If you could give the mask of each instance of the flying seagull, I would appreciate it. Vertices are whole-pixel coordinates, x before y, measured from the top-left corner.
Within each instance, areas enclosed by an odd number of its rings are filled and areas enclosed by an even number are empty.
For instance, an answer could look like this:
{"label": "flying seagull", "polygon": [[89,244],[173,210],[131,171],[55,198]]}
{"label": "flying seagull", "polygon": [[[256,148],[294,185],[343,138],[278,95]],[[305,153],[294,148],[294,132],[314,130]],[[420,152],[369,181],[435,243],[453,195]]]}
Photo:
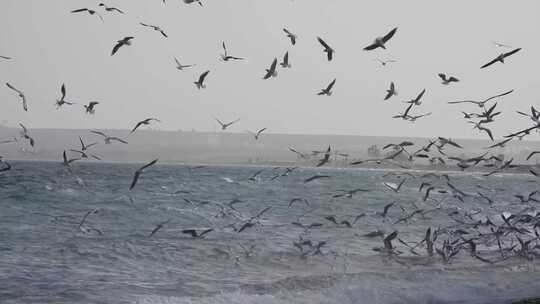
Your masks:
{"label": "flying seagull", "polygon": [[505,63],[504,62],[505,58],[510,56],[520,51],[521,49],[520,47],[509,52],[501,54],[491,61],[487,63],[480,67],[480,69],[486,68],[487,67],[497,62]]}
{"label": "flying seagull", "polygon": [[165,38],[168,38],[167,34],[158,26],[147,24],[141,22],[140,24],[145,27],[151,28],[156,31],[160,32]]}
{"label": "flying seagull", "polygon": [[280,63],[280,66],[284,68],[291,68],[291,64],[289,62],[289,52],[286,52],[283,58],[283,62]]}
{"label": "flying seagull", "polygon": [[372,44],[363,49],[367,51],[376,49],[380,47],[381,48],[386,49],[385,44],[385,43],[393,37],[397,30],[397,26],[396,28],[392,29],[389,33],[382,37],[377,37]]}
{"label": "flying seagull", "polygon": [[221,129],[224,130],[225,130],[232,125],[240,120],[241,119],[237,119],[228,123],[224,123],[219,120],[220,119],[215,118],[216,121],[221,125]]}
{"label": "flying seagull", "polygon": [[222,61],[237,60],[242,60],[245,58],[237,57],[229,55],[228,54],[224,40],[222,43],[222,47],[225,53],[221,54],[221,59]]}
{"label": "flying seagull", "polygon": [[248,131],[248,132],[254,136],[255,140],[258,140],[260,135],[261,135],[261,133],[265,131],[268,128],[264,128],[257,131],[258,132],[254,132]]}
{"label": "flying seagull", "polygon": [[69,105],[73,105],[74,103],[69,102],[65,101],[66,91],[65,84],[62,84],[61,89],[61,97],[58,101],[57,99],[55,104],[56,104],[58,110],[62,105],[66,104]]}
{"label": "flying seagull", "polygon": [[134,176],[131,184],[129,189],[132,190],[135,186],[140,176],[144,171],[147,168],[155,164],[158,160],[159,159],[156,159],[152,161],[138,169],[134,174]]}
{"label": "flying seagull", "polygon": [[25,139],[29,140],[30,145],[33,147],[34,147],[35,142],[33,138],[28,135],[28,129],[21,123],[18,124],[21,126],[22,130],[20,133],[21,137]]}
{"label": "flying seagull", "polygon": [[394,82],[391,82],[390,87],[387,91],[387,95],[385,96],[384,100],[388,100],[389,99],[393,96],[397,95],[397,91],[396,91]]}
{"label": "flying seagull", "polygon": [[290,40],[292,45],[294,46],[296,43],[297,35],[294,34],[287,29],[285,28],[283,28],[284,33],[285,32],[287,36]]}
{"label": "flying seagull", "polygon": [[418,106],[421,105],[422,101],[421,100],[426,91],[426,89],[423,89],[417,96],[417,97],[409,101],[406,101],[406,103],[410,103]]}
{"label": "flying seagull", "polygon": [[196,2],[197,3],[202,7],[203,7],[203,5],[201,1],[199,0],[183,0],[183,2],[187,4],[191,4]]}
{"label": "flying seagull", "polygon": [[505,44],[495,41],[492,41],[492,43],[498,47],[507,48],[512,48],[512,46]]}
{"label": "flying seagull", "polygon": [[133,129],[132,129],[130,133],[134,133],[141,125],[150,125],[150,124],[152,121],[161,122],[159,119],[153,118],[148,118],[138,122],[137,123]]}
{"label": "flying seagull", "polygon": [[92,133],[102,136],[104,139],[105,144],[111,144],[113,140],[121,143],[128,144],[128,142],[122,139],[117,137],[113,137],[109,136],[102,132],[98,131],[89,131]]}
{"label": "flying seagull", "polygon": [[272,63],[269,69],[266,69],[266,73],[263,77],[263,79],[268,79],[272,77],[276,77],[277,76],[277,72],[276,68],[277,64],[277,58],[275,58]]}
{"label": "flying seagull", "polygon": [[104,7],[104,9],[108,12],[115,12],[115,11],[119,13],[123,14],[125,13],[121,10],[115,7],[110,7],[104,4],[105,3],[101,3],[97,6]]}
{"label": "flying seagull", "polygon": [[444,85],[448,85],[452,82],[459,82],[459,79],[455,78],[456,77],[451,76],[447,78],[447,75],[443,73],[439,73],[438,75],[442,80],[442,84]]}
{"label": "flying seagull", "polygon": [[87,152],[79,150],[72,149],[68,150],[72,152],[79,153],[81,157],[82,158],[89,159],[89,156],[97,160],[101,160],[101,158],[95,155],[87,153]]}
{"label": "flying seagull", "polygon": [[335,79],[325,88],[321,89],[321,91],[316,95],[322,96],[320,95],[324,95],[331,96],[332,95],[332,91],[331,91],[336,82],[336,79]]}
{"label": "flying seagull", "polygon": [[23,92],[17,89],[13,86],[10,84],[6,82],[6,86],[17,93],[18,93],[18,95],[21,99],[24,111],[28,111],[27,105],[27,101],[25,96]]}
{"label": "flying seagull", "polygon": [[127,45],[129,45],[128,46],[132,44],[131,40],[135,38],[130,36],[117,41],[117,43],[113,48],[111,54],[112,57],[122,46]]}
{"label": "flying seagull", "polygon": [[71,13],[75,13],[86,12],[90,14],[90,15],[94,15],[94,14],[98,16],[101,20],[102,21],[104,21],[102,16],[97,12],[94,10],[86,8],[80,8],[82,9],[78,9],[71,11]]}
{"label": "flying seagull", "polygon": [[183,69],[195,66],[195,64],[189,65],[182,65],[176,57],[174,59],[176,64],[176,68],[179,70],[183,70]]}
{"label": "flying seagull", "polygon": [[206,78],[210,71],[208,70],[204,72],[200,75],[200,76],[198,80],[194,82],[194,83],[198,89],[205,89],[206,87],[206,85],[204,83],[205,78]]}
{"label": "flying seagull", "polygon": [[319,37],[317,37],[317,39],[319,42],[324,48],[323,52],[327,53],[327,57],[328,61],[331,61],[333,59],[333,55],[335,51],[322,39]]}
{"label": "flying seagull", "polygon": [[94,107],[100,103],[96,101],[92,101],[87,105],[83,105],[86,110],[86,114],[87,113],[92,115],[95,114],[95,110]]}

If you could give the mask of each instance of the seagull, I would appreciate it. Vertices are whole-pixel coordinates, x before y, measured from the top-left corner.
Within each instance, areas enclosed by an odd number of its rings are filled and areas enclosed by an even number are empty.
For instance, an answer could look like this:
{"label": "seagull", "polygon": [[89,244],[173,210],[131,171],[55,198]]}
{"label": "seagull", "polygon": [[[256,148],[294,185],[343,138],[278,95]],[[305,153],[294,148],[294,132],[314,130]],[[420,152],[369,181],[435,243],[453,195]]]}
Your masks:
{"label": "seagull", "polygon": [[487,102],[493,99],[507,95],[512,93],[514,91],[513,89],[503,93],[493,96],[481,101],[466,100],[460,101],[452,101],[447,103],[450,104],[469,103],[477,104],[479,107],[483,108]]}
{"label": "seagull", "polygon": [[66,104],[71,105],[75,104],[70,102],[65,101],[66,91],[65,84],[62,84],[61,89],[61,93],[62,95],[60,99],[56,101],[56,105],[58,110],[62,105]]}
{"label": "seagull", "polygon": [[316,167],[320,167],[329,162],[329,160],[331,153],[331,148],[329,145],[325,153],[323,158],[320,160],[316,166]]}
{"label": "seagull", "polygon": [[271,77],[275,77],[277,76],[277,72],[276,68],[277,64],[277,58],[275,58],[272,63],[269,69],[266,69],[266,73],[263,77],[263,79],[268,79]]}
{"label": "seagull", "polygon": [[317,39],[319,42],[324,48],[323,52],[327,53],[327,57],[328,61],[331,61],[333,59],[333,55],[335,51],[322,39],[319,37],[317,37]]}
{"label": "seagull", "polygon": [[11,60],[13,58],[9,57],[0,55],[0,58],[7,60]]}
{"label": "seagull", "polygon": [[289,62],[289,54],[290,53],[286,52],[283,58],[283,62],[280,63],[280,66],[284,68],[291,68],[291,64]]}
{"label": "seagull", "polygon": [[287,29],[285,28],[283,28],[283,30],[286,34],[289,39],[291,40],[291,44],[294,46],[296,43],[297,35],[294,34]]}
{"label": "seagull", "polygon": [[388,100],[389,99],[393,96],[397,95],[397,91],[396,91],[394,82],[391,82],[390,87],[387,91],[387,95],[385,96],[384,100]]}
{"label": "seagull", "polygon": [[[213,229],[207,229],[198,231],[195,229],[186,229],[181,231],[183,232],[181,233],[188,234],[193,238],[201,238],[206,234],[213,231]],[[187,0],[183,0],[185,1]]]}
{"label": "seagull", "polygon": [[404,183],[406,180],[407,179],[403,179],[398,185],[392,183],[388,183],[384,182],[383,184],[388,188],[396,193],[398,193],[401,187]]}
{"label": "seagull", "polygon": [[96,142],[92,143],[88,145],[84,145],[86,144],[84,143],[82,138],[81,137],[80,135],[79,138],[81,145],[81,151],[85,151],[92,146],[96,145],[98,143]]}
{"label": "seagull", "polygon": [[411,109],[414,105],[415,104],[411,102],[403,114],[394,115],[393,118],[401,118],[405,120],[407,120],[409,117],[408,113],[409,113]]}
{"label": "seagull", "polygon": [[232,125],[240,120],[241,119],[237,119],[228,123],[224,123],[219,120],[220,119],[214,118],[221,126],[222,130],[225,130]]}
{"label": "seagull", "polygon": [[203,5],[200,0],[183,0],[184,3],[189,4],[196,2],[202,7],[203,7]]}
{"label": "seagull", "polygon": [[137,122],[137,123],[133,129],[132,129],[130,133],[134,133],[141,125],[150,125],[150,124],[152,121],[161,122],[159,119],[153,118],[147,118],[147,119]]}
{"label": "seagull", "polygon": [[432,114],[432,112],[427,112],[429,113],[426,113],[418,115],[410,115],[408,116],[408,120],[411,122],[415,122],[417,119],[428,116]]}
{"label": "seagull", "polygon": [[534,151],[532,152],[527,156],[526,160],[528,160],[533,156],[536,154],[540,153],[540,151]]}
{"label": "seagull", "polygon": [[315,175],[313,176],[308,178],[304,180],[304,183],[307,183],[317,179],[328,178],[330,178],[330,176],[326,175]]}
{"label": "seagull", "polygon": [[501,54],[491,61],[487,63],[480,67],[480,69],[486,68],[487,67],[497,62],[505,63],[504,62],[505,58],[510,56],[520,51],[521,49],[520,47],[509,52]]}
{"label": "seagull", "polygon": [[474,129],[478,129],[479,131],[483,131],[487,133],[491,140],[494,141],[494,138],[491,130],[485,127],[483,127],[481,123],[479,123],[472,121],[470,121],[468,122],[474,124]]}
{"label": "seagull", "polygon": [[17,89],[13,86],[10,84],[6,82],[6,86],[17,93],[18,93],[18,95],[21,99],[23,106],[24,111],[28,111],[27,105],[27,101],[25,96],[23,92]]}
{"label": "seagull", "polygon": [[80,160],[76,158],[74,159],[68,159],[67,156],[65,149],[63,152],[63,165],[69,168],[71,163],[75,161]]}
{"label": "seagull", "polygon": [[261,135],[261,133],[265,131],[268,128],[264,128],[257,131],[258,132],[254,132],[248,131],[248,132],[254,136],[255,140],[258,140],[260,135]]}
{"label": "seagull", "polygon": [[221,54],[221,59],[222,61],[237,60],[244,60],[244,58],[232,56],[228,55],[225,43],[226,42],[222,42],[222,47],[224,51],[224,54]]}
{"label": "seagull", "polygon": [[198,89],[205,89],[206,87],[206,85],[204,83],[205,78],[206,78],[210,71],[208,70],[207,70],[200,75],[199,79],[195,82],[194,83]]}
{"label": "seagull", "polygon": [[416,98],[409,101],[404,102],[406,103],[410,103],[418,106],[421,105],[422,101],[421,100],[426,91],[426,89],[423,89],[417,96]]}
{"label": "seagull", "polygon": [[151,237],[161,229],[162,229],[165,224],[169,223],[172,219],[169,219],[165,221],[158,224],[152,231],[149,235],[148,237]]}
{"label": "seagull", "polygon": [[332,95],[332,91],[331,91],[334,85],[335,85],[336,79],[335,79],[325,88],[321,89],[321,90],[317,95],[321,96],[324,95],[330,96]]}
{"label": "seagull", "polygon": [[455,78],[456,77],[451,76],[448,78],[447,79],[447,75],[443,73],[439,73],[438,75],[442,80],[442,84],[444,85],[448,85],[452,82],[459,82],[459,79]]}
{"label": "seagull", "polygon": [[132,44],[131,40],[135,38],[131,36],[129,36],[117,41],[117,43],[113,48],[112,53],[111,51],[111,56],[113,56],[122,46],[127,45],[127,46],[132,45]]}
{"label": "seagull", "polygon": [[375,61],[379,61],[377,62],[381,63],[382,66],[386,66],[389,63],[398,62],[395,60],[386,60],[376,59],[372,59]]}
{"label": "seagull", "polygon": [[28,129],[21,123],[18,124],[21,126],[22,130],[20,133],[21,137],[25,139],[29,140],[30,145],[33,147],[34,147],[35,142],[33,138],[28,135]]}
{"label": "seagull", "polygon": [[97,12],[91,9],[85,8],[80,8],[82,9],[77,9],[70,12],[72,13],[87,12],[91,15],[95,15],[94,14],[98,16],[102,21],[104,21],[102,16]]}
{"label": "seagull", "polygon": [[168,38],[167,34],[158,26],[147,24],[141,22],[140,24],[145,27],[148,27],[154,29],[154,30],[159,32],[166,38]]}
{"label": "seagull", "polygon": [[195,64],[189,65],[182,65],[176,57],[174,59],[176,64],[176,68],[179,70],[183,70],[183,69],[195,66]]}
{"label": "seagull", "polygon": [[94,114],[95,112],[95,111],[94,107],[98,104],[100,103],[96,101],[92,101],[87,105],[83,105],[86,110],[86,113],[90,114]]}
{"label": "seagull", "polygon": [[138,169],[134,174],[134,176],[131,184],[129,189],[132,190],[135,186],[140,176],[144,171],[147,168],[155,164],[158,160],[159,159],[156,159],[152,161]]}
{"label": "seagull", "polygon": [[88,159],[89,157],[89,155],[93,158],[97,160],[101,160],[101,158],[95,155],[86,153],[86,152],[78,150],[70,149],[69,151],[73,152],[78,153],[81,155],[81,158],[85,158]]}
{"label": "seagull", "polygon": [[104,7],[104,9],[108,12],[113,12],[115,11],[119,13],[123,14],[125,13],[121,10],[115,7],[109,7],[103,3],[101,3],[97,6]]}
{"label": "seagull", "polygon": [[113,137],[109,136],[102,132],[98,131],[89,131],[92,133],[102,136],[104,139],[105,144],[111,144],[112,141],[117,141],[121,143],[128,144],[128,142],[122,139],[117,137]]}
{"label": "seagull", "polygon": [[387,41],[391,39],[396,32],[397,31],[397,27],[393,29],[389,32],[389,33],[382,37],[377,37],[372,44],[363,49],[367,51],[376,49],[380,47],[381,48],[386,49],[385,44]]}
{"label": "seagull", "polygon": [[292,205],[296,202],[300,202],[304,203],[308,206],[310,206],[309,201],[307,199],[303,198],[293,198],[289,203],[288,207],[292,207]]}

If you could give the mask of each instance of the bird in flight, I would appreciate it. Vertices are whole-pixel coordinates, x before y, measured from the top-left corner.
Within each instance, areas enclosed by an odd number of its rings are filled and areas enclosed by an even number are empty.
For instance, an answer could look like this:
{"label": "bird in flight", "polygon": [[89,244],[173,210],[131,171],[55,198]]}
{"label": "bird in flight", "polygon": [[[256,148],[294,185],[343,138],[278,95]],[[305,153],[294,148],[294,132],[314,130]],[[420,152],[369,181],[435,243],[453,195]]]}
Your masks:
{"label": "bird in flight", "polygon": [[134,133],[141,125],[150,125],[150,124],[152,121],[161,122],[159,119],[153,118],[148,118],[138,122],[137,123],[133,129],[132,129],[130,133]]}
{"label": "bird in flight", "polygon": [[287,29],[285,28],[283,28],[283,30],[286,34],[287,36],[290,40],[292,45],[294,46],[296,43],[297,37],[298,36],[294,34]]}
{"label": "bird in flight", "polygon": [[263,128],[257,131],[258,132],[254,132],[248,131],[248,132],[254,136],[255,140],[258,140],[260,136],[267,128]]}
{"label": "bird in flight", "polygon": [[165,224],[169,223],[172,219],[168,219],[168,220],[162,222],[157,225],[151,232],[148,237],[151,237],[161,229],[162,229]]}
{"label": "bird in flight", "polygon": [[283,58],[283,62],[280,63],[280,66],[284,68],[291,68],[291,64],[289,62],[289,52],[286,52]]}
{"label": "bird in flight", "polygon": [[459,82],[459,79],[456,78],[452,76],[448,77],[447,76],[447,75],[443,73],[439,73],[438,75],[442,80],[442,84],[444,85],[448,85],[452,82]]}
{"label": "bird in flight", "polygon": [[487,67],[497,62],[505,63],[504,62],[505,58],[510,56],[520,51],[521,49],[520,47],[509,52],[503,53],[496,57],[496,58],[480,67],[480,69],[486,68]]}
{"label": "bird in flight", "polygon": [[423,89],[417,96],[416,98],[409,101],[404,102],[407,103],[413,104],[418,106],[421,105],[422,101],[421,100],[426,91],[426,89]]}
{"label": "bird in flight", "polygon": [[29,140],[30,146],[34,147],[35,142],[33,138],[29,136],[28,131],[28,129],[21,123],[19,123],[22,129],[20,133],[21,137],[25,139]]}
{"label": "bird in flight", "polygon": [[233,56],[229,55],[228,54],[224,40],[222,43],[222,47],[224,51],[224,53],[219,55],[221,56],[221,59],[222,61],[239,60],[244,60],[244,58],[238,57]]}
{"label": "bird in flight", "polygon": [[58,100],[56,100],[56,103],[55,103],[58,110],[62,105],[66,104],[69,105],[73,105],[74,103],[69,102],[65,101],[66,91],[65,84],[62,84],[61,89],[61,98]]}
{"label": "bird in flight", "polygon": [[11,60],[13,58],[9,57],[0,55],[0,58],[7,60]]}
{"label": "bird in flight", "polygon": [[189,65],[182,65],[176,57],[174,59],[176,64],[176,68],[179,70],[183,70],[183,69],[195,66],[195,64]]}
{"label": "bird in flight", "polygon": [[136,171],[134,174],[134,176],[131,184],[129,189],[131,190],[135,187],[140,176],[144,171],[144,170],[153,165],[156,163],[157,163],[158,159],[154,159],[154,160],[146,164],[137,170]]}
{"label": "bird in flight", "polygon": [[62,158],[63,156],[63,165],[66,167],[70,168],[71,163],[80,159],[77,158],[69,159],[68,160],[66,152],[64,149],[63,153]]}
{"label": "bird in flight", "polygon": [[160,32],[165,38],[168,38],[167,34],[158,26],[147,24],[141,22],[140,24],[145,27],[151,28],[156,31]]}
{"label": "bird in flight", "polygon": [[493,99],[507,95],[512,93],[514,91],[513,89],[506,92],[490,97],[481,101],[466,100],[460,101],[452,101],[447,103],[450,104],[469,103],[477,104],[479,107],[483,108],[487,102]]}
{"label": "bird in flight", "polygon": [[104,7],[104,9],[108,12],[117,12],[123,14],[125,13],[121,10],[115,7],[110,7],[103,3],[101,3],[97,6]]}
{"label": "bird in flight", "polygon": [[92,101],[87,104],[89,105],[83,105],[86,110],[86,114],[87,113],[92,115],[95,114],[95,109],[94,107],[100,103],[96,101]]}
{"label": "bird in flight", "polygon": [[193,238],[201,238],[208,233],[213,231],[213,229],[195,230],[197,229],[184,229],[186,230],[182,230],[182,233],[190,235]]}
{"label": "bird in flight", "polygon": [[512,48],[512,46],[506,44],[500,43],[496,41],[492,41],[492,43],[498,47],[507,48]]}
{"label": "bird in flight", "polygon": [[316,167],[320,167],[329,162],[330,161],[331,151],[331,146],[328,146],[328,147],[322,159],[320,159],[316,166]]}
{"label": "bird in flight", "polygon": [[102,16],[97,12],[94,10],[86,8],[82,8],[80,9],[76,9],[70,12],[72,13],[76,13],[85,12],[89,13],[89,15],[94,15],[98,16],[101,20],[102,21],[104,21]]}
{"label": "bird in flight", "polygon": [[397,27],[393,29],[388,33],[384,36],[380,37],[377,37],[372,44],[363,49],[367,51],[372,50],[379,48],[381,48],[386,49],[386,48],[385,44],[393,37],[397,30]]}
{"label": "bird in flight", "polygon": [[86,145],[83,140],[81,136],[79,136],[79,138],[81,146],[81,151],[87,151],[88,149],[89,148],[97,144],[97,142],[96,142]]}
{"label": "bird in flight", "polygon": [[333,58],[333,54],[335,53],[334,49],[331,48],[322,38],[318,37],[317,38],[317,39],[319,42],[324,48],[323,52],[327,53],[327,57],[328,61],[331,61]]}
{"label": "bird in flight", "polygon": [[372,59],[375,61],[379,61],[377,62],[381,63],[382,66],[386,66],[389,63],[393,63],[398,61],[394,60],[391,60],[393,59],[387,60],[383,60],[376,58],[378,59]]}
{"label": "bird in flight", "polygon": [[316,95],[322,96],[320,95],[324,95],[331,96],[332,95],[332,91],[331,91],[336,82],[336,79],[335,79],[325,88],[321,89],[321,91]]}
{"label": "bird in flight", "polygon": [[202,7],[203,7],[203,5],[201,1],[199,0],[183,0],[183,2],[187,4],[191,4],[196,2],[197,3]]}
{"label": "bird in flight", "polygon": [[6,82],[6,86],[17,93],[18,93],[18,95],[21,99],[24,111],[28,111],[27,105],[27,101],[25,96],[23,92],[17,89],[9,83]]}
{"label": "bird in flight", "polygon": [[198,80],[194,82],[194,83],[198,89],[205,89],[206,87],[206,85],[204,83],[205,78],[206,78],[210,71],[208,70],[204,72],[200,75],[200,76]]}
{"label": "bird in flight", "polygon": [[217,118],[213,118],[221,125],[221,129],[223,130],[227,130],[226,129],[240,120],[241,119],[237,119],[228,123],[224,123],[218,119]]}
{"label": "bird in flight", "polygon": [[397,95],[397,93],[394,82],[391,82],[390,87],[387,91],[387,95],[385,96],[384,100],[388,100],[389,99],[393,96]]}
{"label": "bird in flight", "polygon": [[263,79],[268,79],[272,77],[276,77],[277,76],[277,72],[276,68],[277,64],[277,58],[274,58],[274,59],[269,69],[266,69],[266,73],[263,77]]}
{"label": "bird in flight", "polygon": [[132,45],[132,44],[131,40],[135,38],[130,36],[117,41],[116,45],[113,48],[111,54],[112,57],[122,46],[127,45],[127,46]]}
{"label": "bird in flight", "polygon": [[122,139],[117,137],[113,137],[109,136],[102,132],[98,131],[89,131],[92,133],[102,136],[104,139],[105,144],[111,144],[113,140],[114,141],[117,141],[126,144],[128,144],[128,142]]}

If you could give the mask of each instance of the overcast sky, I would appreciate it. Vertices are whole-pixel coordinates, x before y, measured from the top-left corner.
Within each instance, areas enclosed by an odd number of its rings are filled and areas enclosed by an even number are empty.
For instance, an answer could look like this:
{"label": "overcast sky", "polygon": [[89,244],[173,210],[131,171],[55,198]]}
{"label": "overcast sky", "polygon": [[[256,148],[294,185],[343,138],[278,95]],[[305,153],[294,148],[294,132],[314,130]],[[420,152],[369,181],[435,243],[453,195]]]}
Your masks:
{"label": "overcast sky", "polygon": [[[48,0],[2,0],[0,12],[0,55],[14,57],[11,61],[0,60],[0,81],[9,82],[25,92],[28,98],[29,112],[24,112],[15,94],[2,84],[0,98],[3,107],[0,118],[13,126],[22,121],[30,128],[131,128],[137,121],[154,116],[164,121],[157,128],[165,130],[217,131],[214,116],[224,120],[242,119],[230,130],[236,132],[265,127],[274,133],[381,135],[412,136],[446,136],[458,138],[486,138],[464,121],[460,110],[477,111],[476,105],[447,105],[446,101],[471,98],[480,99],[512,89],[514,93],[498,102],[503,113],[492,126],[496,138],[530,124],[514,110],[527,111],[531,105],[539,105],[540,81],[538,74],[540,47],[540,2],[536,0],[505,1],[493,0],[422,1],[284,0],[204,0],[205,7],[184,4],[181,0],[167,0],[167,6],[160,0],[113,0],[105,3],[126,11],[125,16],[104,12],[96,6],[100,1]],[[430,116],[413,123],[390,118],[406,108],[401,102],[415,97],[424,88],[428,89],[422,105],[414,113],[434,112]],[[83,103],[93,100],[100,101],[94,116],[85,114],[81,104],[56,110],[54,105],[62,82],[67,85],[67,100]],[[504,64],[496,64],[481,71],[479,67],[505,50],[494,46],[491,40],[524,48]],[[266,80],[261,79],[274,57],[281,58],[286,51],[290,52],[291,70],[279,69],[277,78]],[[385,50],[362,51],[376,37],[385,34],[394,27],[400,28]],[[219,62],[219,56],[223,39],[232,55],[247,58],[242,62]],[[336,50],[334,61],[328,63],[316,39],[319,35]],[[133,46],[122,48],[113,58],[109,55],[115,42],[126,36],[135,36]],[[84,7],[93,8],[103,14],[105,22],[87,14],[70,14],[71,10]],[[455,76],[462,82],[444,87],[437,76],[440,71]],[[198,91],[192,82],[206,69],[211,71],[206,80],[207,89]],[[391,81],[395,81],[399,95],[386,102],[382,99]],[[331,97],[315,95],[334,78],[338,79]],[[170,37],[166,40],[159,33],[140,26],[139,21],[161,26]],[[194,69],[176,71],[173,59],[176,55],[185,64],[198,64]],[[282,31],[285,26],[300,37],[294,48]],[[399,60],[383,68],[374,58]]]}

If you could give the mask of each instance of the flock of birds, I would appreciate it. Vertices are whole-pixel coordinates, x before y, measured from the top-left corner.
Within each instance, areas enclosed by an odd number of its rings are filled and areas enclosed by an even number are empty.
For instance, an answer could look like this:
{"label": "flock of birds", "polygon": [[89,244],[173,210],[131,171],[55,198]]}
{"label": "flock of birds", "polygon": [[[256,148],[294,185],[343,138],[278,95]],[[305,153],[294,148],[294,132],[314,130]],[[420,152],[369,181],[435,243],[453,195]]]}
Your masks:
{"label": "flock of birds", "polygon": [[[500,216],[502,222],[498,223],[487,217],[480,218],[481,211],[462,208],[452,209],[448,216],[456,222],[455,226],[433,229],[429,227],[420,241],[405,241],[400,238],[397,230],[387,234],[379,230],[363,234],[365,238],[381,237],[384,246],[373,249],[397,260],[405,247],[414,255],[420,255],[419,248],[424,248],[429,257],[438,254],[444,262],[448,262],[463,249],[468,249],[473,257],[487,263],[496,263],[514,256],[524,257],[530,259],[540,254],[540,212],[531,213],[532,204],[540,202],[539,191],[535,191],[527,195],[515,195],[525,207],[522,212],[514,213],[503,212]],[[473,157],[455,157],[446,148],[463,149],[462,145],[449,138],[438,137],[414,152],[409,149],[416,144],[409,141],[389,144],[382,149],[391,152],[382,157],[354,161],[350,165],[371,164],[387,164],[405,170],[417,159],[429,160],[431,164],[447,165],[452,162],[463,171],[480,165],[492,169],[485,176],[497,174],[519,166],[513,163],[513,159],[506,160],[489,153],[494,149],[505,146],[510,141],[528,136],[540,129],[540,112],[531,105],[530,113],[517,111],[521,115],[526,117],[533,123],[526,128],[511,132],[505,139],[486,148],[486,152]],[[403,179],[398,183],[385,182],[384,186],[393,193],[399,193],[404,185],[414,179],[422,179],[419,189],[421,202],[433,202],[432,207],[416,208],[412,211],[403,210],[403,216],[395,220],[392,225],[408,223],[414,218],[422,219],[426,214],[441,210],[450,204],[446,199],[464,203],[469,199],[484,201],[489,205],[495,204],[495,199],[479,191],[473,195],[455,186],[450,175],[432,173],[416,175],[406,173],[391,173]],[[501,112],[496,109],[497,103],[489,103],[514,92],[510,90],[484,99],[452,101],[448,104],[473,104],[479,107],[479,112],[462,112],[467,122],[494,141],[493,133],[488,127]],[[267,206],[255,215],[243,216],[234,206],[240,200],[234,200],[229,203],[220,205],[220,216],[231,216],[239,220],[233,226],[237,234],[262,224],[261,219],[269,214],[273,206]],[[302,232],[293,246],[299,250],[302,257],[323,254],[329,242],[304,239],[310,230],[323,226],[328,223],[315,222],[308,224],[301,222],[302,215],[292,225],[302,228]],[[65,149],[62,154],[62,163],[71,173],[74,162],[83,159],[102,159],[90,151],[98,142],[87,143],[79,136],[80,148]],[[425,88],[414,98],[405,102],[405,109],[392,117],[413,122],[432,113],[414,113],[422,104]],[[290,146],[290,151],[296,154],[299,159],[309,160],[316,156],[315,168],[325,166],[332,161],[333,149],[329,146],[323,150],[305,154]],[[390,40],[399,32],[397,27],[365,46],[364,51],[371,51],[388,48]],[[350,219],[340,219],[335,215],[324,216],[323,220],[335,226],[351,228],[367,214],[359,214]],[[135,171],[129,189],[134,189],[143,179],[144,173],[158,163],[157,157]],[[505,63],[509,57],[519,52],[521,48],[502,53],[479,68],[484,69],[498,63]],[[113,46],[110,56],[119,56],[120,49],[131,46],[135,37],[129,36],[118,40]],[[484,258],[477,250],[478,245],[489,247],[496,243],[500,258]],[[265,80],[278,77],[278,60],[276,56],[261,77]],[[195,238],[207,237],[216,227],[201,229],[186,229],[181,232]],[[317,37],[327,61],[332,61],[336,51],[322,37]],[[95,135],[100,136],[106,144],[118,143],[128,144],[127,140],[97,131],[90,131]],[[60,90],[60,97],[55,104],[58,109],[76,104],[66,100],[66,87],[63,83]],[[15,92],[21,100],[23,111],[29,111],[28,102],[23,91],[6,82],[6,87]],[[245,58],[231,55],[223,41],[220,59],[224,62],[243,60]],[[335,193],[331,198],[350,198],[368,189],[353,189]],[[134,124],[131,134],[143,126],[161,122],[156,118],[147,118]],[[21,122],[21,137],[33,147],[36,143],[29,131]],[[328,85],[320,90],[317,95],[330,97],[337,80],[333,79]],[[205,80],[211,71],[206,70],[194,82],[197,89],[206,89]],[[387,205],[375,215],[386,221],[390,209],[399,205],[394,202]],[[97,10],[88,8],[74,9],[73,14],[84,13],[104,19]],[[442,85],[449,85],[459,81],[457,77],[439,73]],[[330,174],[318,174],[304,179],[303,184],[331,178]],[[288,29],[282,29],[293,47],[299,42],[298,36]],[[392,81],[383,100],[389,100],[397,95],[396,85]],[[309,205],[307,198],[297,197],[290,200],[289,207],[294,209],[297,204]],[[269,179],[274,180],[294,173],[297,167],[289,167]],[[91,231],[85,223],[89,215],[98,212],[93,210],[86,213],[78,226],[81,231]],[[155,25],[140,23],[143,27],[156,31],[165,38],[169,37],[163,29]],[[85,113],[93,115],[99,102],[92,101],[84,105]],[[237,123],[240,119],[227,122],[214,118],[223,131]],[[99,7],[110,13],[124,14],[123,10],[100,3]],[[160,223],[148,234],[153,237],[172,220],[168,219]],[[190,68],[196,64],[182,64],[178,59],[174,58],[178,71]],[[279,65],[283,68],[291,68],[288,51]],[[251,133],[255,140],[260,140],[266,127]],[[10,171],[11,166],[7,161],[1,160],[3,167],[0,172]],[[263,168],[247,179],[251,181],[258,181]],[[198,3],[202,8],[203,4],[200,0],[182,0],[187,4]],[[384,66],[396,61],[375,59]],[[533,168],[528,171],[537,178],[540,173]],[[429,179],[446,180],[443,186]],[[185,199],[191,204],[197,205],[206,203]],[[528,160],[540,152],[535,150],[528,156]],[[507,45],[496,43],[497,47],[509,49]],[[408,159],[408,163],[397,161],[398,157]],[[77,158],[70,158],[68,151],[77,154]],[[13,60],[6,56],[0,56],[3,60]],[[395,245],[396,240],[402,245],[401,249]],[[1,143],[18,141],[18,138]]]}

